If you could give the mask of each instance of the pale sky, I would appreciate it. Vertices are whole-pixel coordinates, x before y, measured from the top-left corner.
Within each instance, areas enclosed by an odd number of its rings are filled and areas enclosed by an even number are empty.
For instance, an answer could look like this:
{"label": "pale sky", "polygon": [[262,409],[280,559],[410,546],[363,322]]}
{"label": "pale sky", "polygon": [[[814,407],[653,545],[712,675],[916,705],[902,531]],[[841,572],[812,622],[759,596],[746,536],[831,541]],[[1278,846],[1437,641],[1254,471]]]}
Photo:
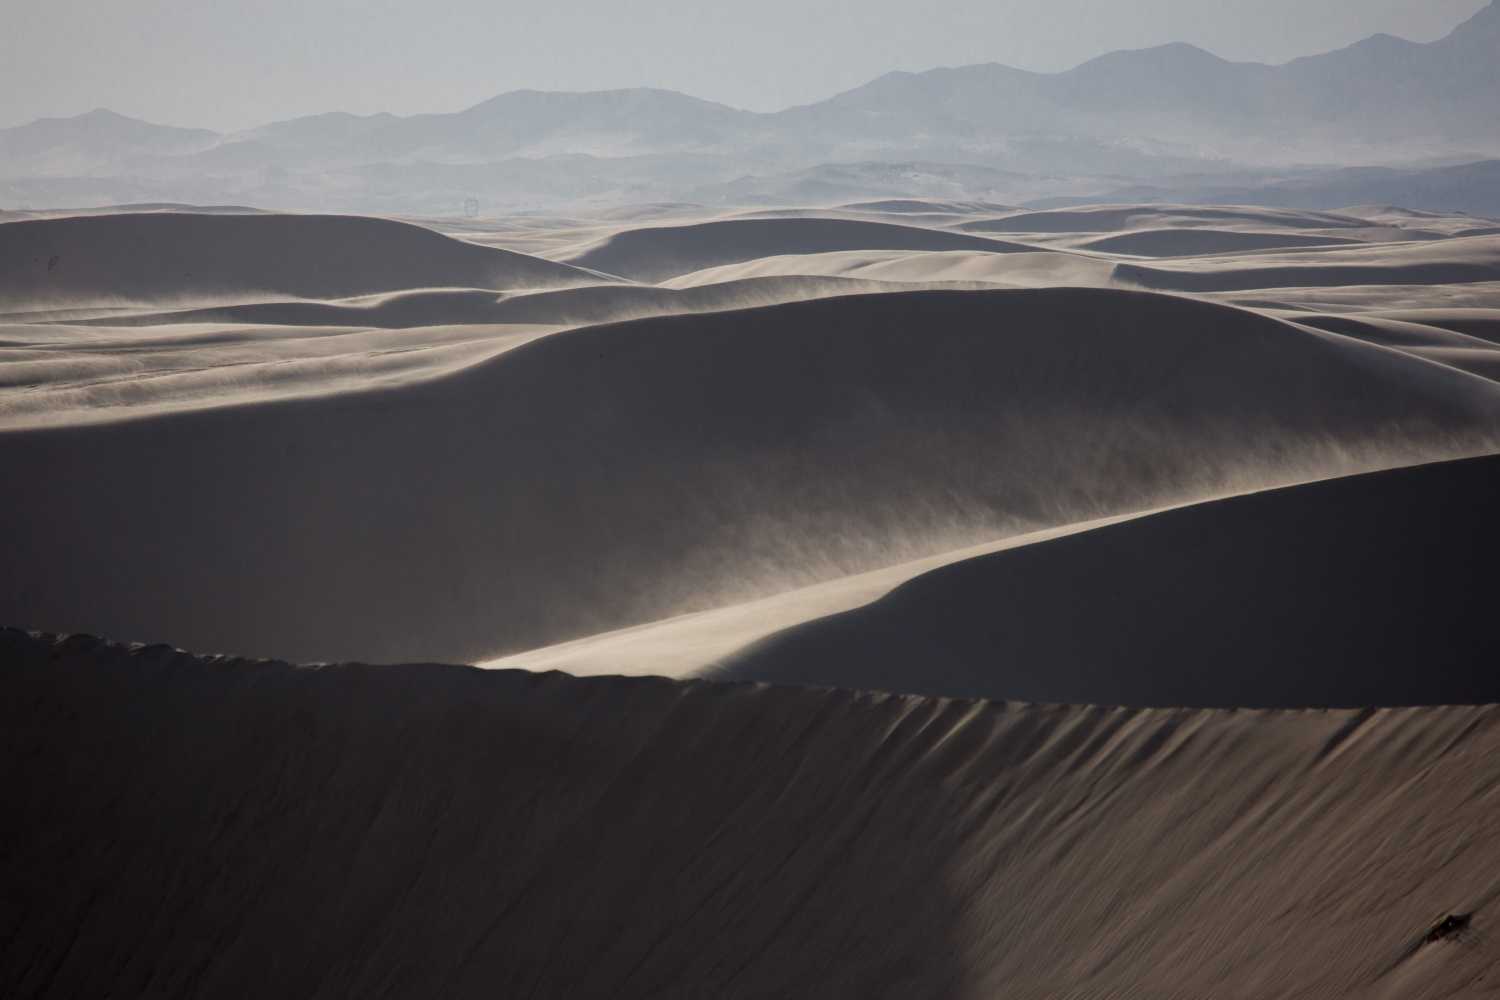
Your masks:
{"label": "pale sky", "polygon": [[0,0],[0,126],[103,107],[166,124],[235,129],[321,111],[454,111],[512,89],[583,90],[655,85],[754,110],[773,110],[830,96],[892,70],[996,62],[1034,70],[1063,70],[1103,52],[1186,40],[1230,59],[1275,62],[1336,48],[1381,31],[1422,42],[1434,40],[1483,7],[1488,0],[738,0],[731,4],[691,0],[237,0]]}

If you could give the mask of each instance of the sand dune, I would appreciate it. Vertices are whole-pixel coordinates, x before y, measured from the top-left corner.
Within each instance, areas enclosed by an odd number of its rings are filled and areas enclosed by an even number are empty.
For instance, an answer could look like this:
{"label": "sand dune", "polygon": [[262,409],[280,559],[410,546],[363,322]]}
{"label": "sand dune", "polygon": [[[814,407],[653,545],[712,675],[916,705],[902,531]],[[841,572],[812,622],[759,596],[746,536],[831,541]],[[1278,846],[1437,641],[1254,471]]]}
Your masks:
{"label": "sand dune", "polygon": [[77,305],[91,301],[149,301],[271,294],[326,298],[414,288],[463,286],[502,289],[598,284],[604,278],[567,265],[448,239],[422,228],[385,220],[346,216],[208,215],[163,213],[81,216],[0,224],[0,306],[16,310],[26,303]]}
{"label": "sand dune", "polygon": [[968,215],[1015,211],[1012,207],[991,202],[962,201],[958,202],[927,199],[885,199],[846,204],[840,207],[846,210],[898,215]]}
{"label": "sand dune", "polygon": [[970,282],[1010,288],[1071,286],[1080,287],[1103,287],[1110,283],[1116,266],[1114,260],[1082,254],[1048,251],[998,254],[980,251],[892,251],[868,250],[771,256],[687,273],[663,282],[666,287],[686,288],[781,275],[834,276],[851,279],[928,284],[939,282]]}
{"label": "sand dune", "polygon": [[1432,242],[1306,250],[1243,256],[1215,256],[1191,262],[1174,262],[1173,267],[1120,264],[1113,273],[1117,282],[1145,288],[1196,293],[1238,291],[1263,288],[1352,286],[1385,284],[1442,285],[1500,281],[1500,237],[1476,237]]}
{"label": "sand dune", "polygon": [[[0,325],[0,429],[99,423],[185,410],[386,388],[441,377],[570,326],[658,315],[671,315],[912,288],[911,284],[826,277],[775,276],[732,281],[681,291],[634,285],[600,285],[514,295],[485,290],[440,289],[322,302],[303,301],[254,303],[170,312],[114,311],[105,317]],[[922,288],[986,288],[979,283],[927,282]]]}
{"label": "sand dune", "polygon": [[1108,704],[1217,706],[1400,705],[1500,701],[1500,635],[1490,626],[1489,580],[1500,549],[1500,458],[1485,458],[1354,477],[1195,505],[954,563],[913,579],[874,604],[770,637],[729,659],[718,676],[959,696]]}
{"label": "sand dune", "polygon": [[1419,228],[1450,237],[1481,234],[1475,230],[1493,229],[1500,225],[1500,221],[1458,212],[1443,213],[1410,209],[1394,206],[1357,206],[1340,210],[1338,214],[1361,218],[1384,225],[1398,226],[1411,229]]}
{"label": "sand dune", "polygon": [[1032,249],[1020,245],[957,233],[872,221],[796,218],[722,220],[689,225],[626,230],[561,258],[572,264],[637,280],[655,282],[690,272],[769,256],[855,250],[960,250],[1006,253]]}
{"label": "sand dune", "polygon": [[496,357],[513,348],[562,328],[552,324],[455,324],[387,329],[377,327],[252,324],[175,323],[143,326],[49,324],[0,326],[0,431],[26,428],[78,426],[201,409],[263,404],[276,400],[384,390],[429,380]]}
{"label": "sand dune", "polygon": [[485,658],[720,606],[1032,530],[1270,482],[1285,482],[1485,447],[1500,415],[1494,384],[1400,354],[1216,305],[1142,293],[1069,289],[1014,292],[914,292],[858,296],[591,327],[544,337],[442,378],[353,394],[188,411],[127,422],[0,432],[0,461],[22,489],[0,493],[6,577],[0,581],[0,620],[184,642],[197,647],[320,659]]}
{"label": "sand dune", "polygon": [[1138,516],[1127,514],[1026,533],[779,593],[753,601],[682,615],[478,663],[488,669],[560,670],[578,676],[662,676],[683,678],[701,675],[762,639],[812,620],[849,611],[876,600],[915,577],[948,564]]}
{"label": "sand dune", "polygon": [[425,290],[330,302],[301,301],[256,303],[101,318],[89,323],[104,326],[152,326],[181,323],[247,323],[305,326],[399,328],[456,324],[514,324],[583,325],[649,316],[723,310],[850,294],[867,294],[890,290],[907,290],[907,284],[849,278],[835,275],[765,275],[681,288],[618,284],[588,286],[507,295],[488,290],[466,289]]}
{"label": "sand dune", "polygon": [[[1500,242],[1479,219],[1377,208],[1334,213],[1151,204],[1023,213],[985,202],[898,200],[750,213],[686,204],[458,221],[183,213],[170,206],[0,224],[0,622],[303,660],[411,661],[412,666],[293,666],[1,629],[0,996],[328,997],[1469,997],[1500,972],[1487,940],[1500,892],[1500,708],[1491,570],[1500,552],[1500,456],[1500,433]],[[1027,245],[980,237],[1021,226]],[[1051,707],[1022,701],[1173,707]]]}
{"label": "sand dune", "polygon": [[1287,287],[1219,293],[1198,293],[1197,297],[1273,314],[1296,312],[1385,313],[1413,311],[1493,310],[1500,299],[1500,281],[1431,285],[1407,284],[1375,284],[1326,287]]}
{"label": "sand dune", "polygon": [[1123,232],[1146,228],[1218,228],[1245,227],[1257,230],[1335,229],[1368,226],[1370,219],[1330,213],[1255,207],[1160,205],[1112,205],[1082,207],[1073,209],[1017,212],[997,218],[971,221],[957,227],[962,231],[980,233],[1090,233]]}
{"label": "sand dune", "polygon": [[1297,316],[1298,323],[1394,348],[1409,354],[1494,379],[1500,378],[1500,311],[1471,310],[1457,313],[1433,310],[1411,313]]}
{"label": "sand dune", "polygon": [[1180,996],[1458,997],[1491,976],[1500,838],[1492,797],[1500,775],[1500,716],[1493,707],[1279,713],[1054,708],[733,685],[568,677],[441,667],[304,669],[0,631],[1,717],[11,752],[0,759],[10,930],[0,948],[0,992],[15,996],[350,996],[931,997]]}
{"label": "sand dune", "polygon": [[1137,230],[1075,244],[1076,248],[1116,254],[1150,257],[1180,257],[1243,251],[1303,247],[1353,245],[1361,241],[1349,239],[1282,231],[1252,232],[1198,228],[1163,228]]}

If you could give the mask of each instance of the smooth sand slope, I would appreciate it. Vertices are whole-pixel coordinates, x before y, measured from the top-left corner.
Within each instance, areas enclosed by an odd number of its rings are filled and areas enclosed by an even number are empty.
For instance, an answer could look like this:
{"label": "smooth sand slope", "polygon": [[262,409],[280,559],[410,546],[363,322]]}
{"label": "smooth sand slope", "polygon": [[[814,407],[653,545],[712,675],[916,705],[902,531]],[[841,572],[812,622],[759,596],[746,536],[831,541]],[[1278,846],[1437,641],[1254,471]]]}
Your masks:
{"label": "smooth sand slope", "polygon": [[564,264],[446,238],[421,227],[385,220],[347,216],[239,215],[150,213],[69,217],[0,224],[0,307],[6,310],[117,301],[134,302],[273,294],[325,298],[434,286],[509,289],[595,284],[607,279]]}
{"label": "smooth sand slope", "polygon": [[0,991],[12,997],[167,996],[770,998],[775,997],[1470,997],[1482,994],[1500,969],[1491,941],[1500,891],[1500,715],[1494,707],[1277,713],[1054,708],[663,680],[589,679],[444,667],[306,669],[0,632],[0,729],[9,751],[0,757],[0,871],[7,886]]}
{"label": "smooth sand slope", "polygon": [[[1045,211],[1019,211],[991,219],[982,219],[960,224],[961,231],[985,233],[1092,233],[1123,232],[1145,228],[1197,228],[1218,229],[1241,228],[1253,231],[1358,228],[1368,227],[1374,219],[1329,212],[1311,212],[1260,207],[1173,205],[1104,205]],[[1380,219],[1381,224],[1390,224],[1391,220]]]}
{"label": "smooth sand slope", "polygon": [[1368,706],[1500,701],[1500,635],[1492,621],[1493,566],[1500,557],[1500,458],[1490,457],[1340,479],[1200,504],[959,561],[918,576],[871,605],[788,629],[730,657],[715,676],[960,696],[1140,705],[1245,706]]}
{"label": "smooth sand slope", "polygon": [[183,412],[117,423],[0,433],[0,462],[18,488],[0,493],[0,556],[11,571],[0,578],[0,619],[42,628],[168,639],[204,649],[322,659],[480,659],[725,605],[1032,530],[1206,495],[1490,448],[1500,409],[1493,382],[1378,347],[1187,299],[1107,290],[888,293],[590,327],[544,337],[441,379],[361,393]]}
{"label": "smooth sand slope", "polygon": [[802,218],[723,220],[678,226],[662,226],[622,231],[564,257],[570,264],[653,283],[701,269],[770,256],[856,250],[965,250],[997,253],[1027,251],[1031,247],[954,232],[872,221]]}
{"label": "smooth sand slope", "polygon": [[1357,245],[1360,241],[1351,239],[1284,231],[1248,232],[1194,228],[1158,228],[1133,231],[1074,243],[1075,248],[1108,253],[1149,257],[1177,257],[1245,251],[1322,246],[1340,246]]}

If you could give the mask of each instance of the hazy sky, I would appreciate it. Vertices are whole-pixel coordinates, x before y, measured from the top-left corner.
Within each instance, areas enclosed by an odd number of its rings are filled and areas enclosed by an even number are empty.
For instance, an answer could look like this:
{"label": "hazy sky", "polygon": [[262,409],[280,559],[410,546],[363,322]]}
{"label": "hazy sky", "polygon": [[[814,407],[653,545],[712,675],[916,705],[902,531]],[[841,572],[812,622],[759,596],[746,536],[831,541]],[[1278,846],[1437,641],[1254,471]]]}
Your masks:
{"label": "hazy sky", "polygon": [[526,0],[233,0],[0,0],[0,126],[48,115],[73,115],[99,106],[169,124],[233,129],[324,110],[416,112],[456,110],[507,90],[522,88],[584,90],[645,85],[669,88],[743,107],[768,110],[827,97],[887,71],[993,61],[1036,70],[1062,70],[1108,50],[1187,40],[1228,58],[1274,62],[1335,48],[1380,31],[1425,42],[1440,37],[1485,5],[1487,0],[735,0]]}

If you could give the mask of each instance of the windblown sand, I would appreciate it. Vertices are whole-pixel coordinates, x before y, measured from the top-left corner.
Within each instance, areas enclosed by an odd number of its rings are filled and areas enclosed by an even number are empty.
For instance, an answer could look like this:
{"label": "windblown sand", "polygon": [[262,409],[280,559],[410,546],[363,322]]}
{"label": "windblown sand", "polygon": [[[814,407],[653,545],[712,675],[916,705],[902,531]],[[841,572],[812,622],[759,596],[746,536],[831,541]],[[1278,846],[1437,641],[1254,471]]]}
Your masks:
{"label": "windblown sand", "polygon": [[1497,674],[1491,574],[1500,534],[1500,222],[1375,206],[1315,212],[1217,206],[1112,205],[1052,211],[909,199],[743,212],[677,205],[562,219],[394,220],[256,213],[53,213],[0,227],[0,624],[289,661],[413,662],[414,666],[310,668],[7,631],[0,640],[6,684],[0,994],[23,996],[1469,996],[1495,977]]}

